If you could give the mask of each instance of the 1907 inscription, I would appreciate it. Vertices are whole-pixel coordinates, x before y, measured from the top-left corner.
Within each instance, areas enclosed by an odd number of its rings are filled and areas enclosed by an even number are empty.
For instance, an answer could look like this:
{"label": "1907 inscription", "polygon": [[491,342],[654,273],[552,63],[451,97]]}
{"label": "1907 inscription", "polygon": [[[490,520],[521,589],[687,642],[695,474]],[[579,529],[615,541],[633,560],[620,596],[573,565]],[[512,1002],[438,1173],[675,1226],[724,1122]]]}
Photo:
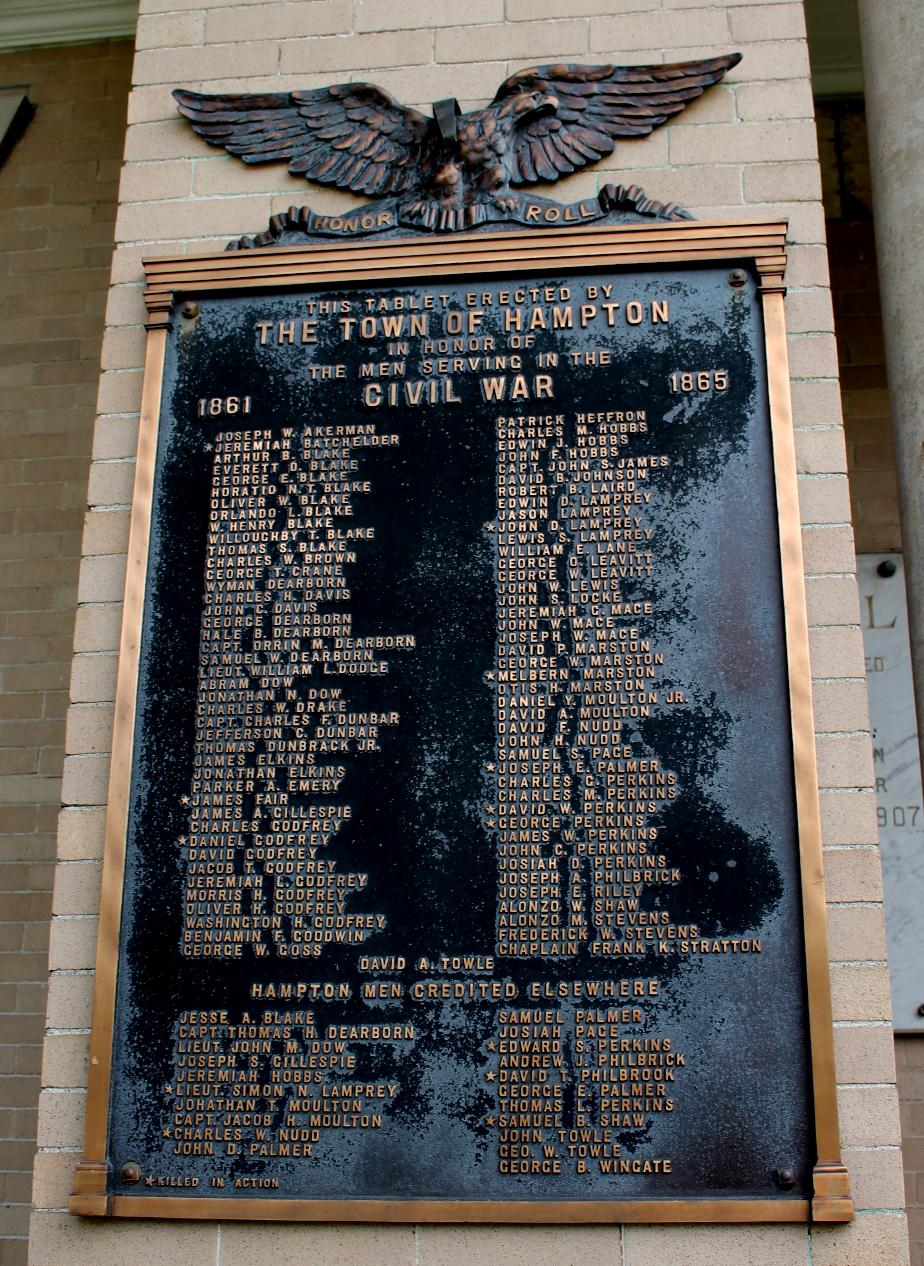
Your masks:
{"label": "1907 inscription", "polygon": [[[812,1119],[786,660],[761,321],[755,283],[729,285],[727,266],[599,274],[586,273],[204,298],[194,319],[177,317],[169,339],[156,476],[130,811],[110,1135],[112,1192],[343,1200],[574,1201],[779,1198],[810,1195]],[[140,1166],[140,1185],[124,1181],[127,1161]]]}

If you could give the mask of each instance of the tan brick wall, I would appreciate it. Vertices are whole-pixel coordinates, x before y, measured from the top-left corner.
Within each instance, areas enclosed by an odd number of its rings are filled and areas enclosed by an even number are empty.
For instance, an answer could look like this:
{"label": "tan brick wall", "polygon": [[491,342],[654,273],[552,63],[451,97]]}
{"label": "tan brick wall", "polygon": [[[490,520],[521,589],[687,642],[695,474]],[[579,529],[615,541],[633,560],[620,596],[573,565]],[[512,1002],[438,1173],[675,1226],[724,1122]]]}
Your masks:
{"label": "tan brick wall", "polygon": [[924,1040],[920,1037],[905,1037],[896,1039],[896,1056],[901,1097],[901,1112],[906,1195],[911,1246],[911,1266],[924,1266]]}
{"label": "tan brick wall", "polygon": [[0,1199],[0,1264],[8,1266],[25,1262],[41,1056],[48,930],[80,545],[132,46],[123,42],[0,54],[0,86],[27,86],[38,113],[0,172],[0,561]]}
{"label": "tan brick wall", "polygon": [[102,520],[123,513],[130,497],[141,381],[142,255],[223,247],[229,238],[264,228],[270,213],[302,201],[326,211],[356,205],[352,196],[298,185],[278,166],[248,168],[206,146],[175,114],[168,90],[175,84],[237,92],[309,87],[354,77],[375,80],[407,102],[425,106],[451,92],[466,106],[487,99],[507,74],[535,59],[668,61],[740,47],[746,58],[729,79],[643,143],[622,145],[612,160],[563,182],[553,193],[566,200],[592,192],[608,180],[639,181],[652,196],[683,201],[701,217],[732,218],[772,212],[791,221],[788,311],[818,720],[823,812],[832,932],[832,972],[844,1144],[859,1212],[854,1226],[806,1231],[805,1227],[569,1228],[336,1227],[77,1223],[64,1212],[80,1138],[84,1045],[53,1031],[63,1013],[87,1022],[92,948],[87,927],[56,918],[51,941],[52,984],[31,1255],[33,1266],[274,1263],[371,1261],[421,1266],[473,1263],[695,1266],[901,1266],[907,1259],[887,978],[882,934],[876,832],[846,471],[819,173],[801,5],[721,0],[578,0],[566,6],[516,0],[357,0],[266,1],[143,0],[132,95],[89,497],[91,507],[73,679],[75,736],[66,765],[57,908],[61,914],[89,913],[95,900],[92,865],[100,857],[106,758],[105,723],[88,748],[82,718],[113,703],[118,620],[117,555],[126,549],[124,520],[115,535],[96,531]]}

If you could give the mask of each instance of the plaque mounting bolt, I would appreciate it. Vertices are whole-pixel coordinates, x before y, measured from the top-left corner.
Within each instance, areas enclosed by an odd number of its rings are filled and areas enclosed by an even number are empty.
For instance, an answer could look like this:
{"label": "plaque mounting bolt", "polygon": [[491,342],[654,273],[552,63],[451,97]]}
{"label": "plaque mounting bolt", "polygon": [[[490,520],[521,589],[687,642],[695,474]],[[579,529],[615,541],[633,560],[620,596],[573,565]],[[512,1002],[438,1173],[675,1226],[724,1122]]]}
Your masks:
{"label": "plaque mounting bolt", "polygon": [[773,1175],[774,1181],[779,1188],[783,1190],[791,1190],[796,1184],[796,1174],[793,1167],[788,1165],[776,1168]]}
{"label": "plaque mounting bolt", "polygon": [[120,1168],[120,1177],[123,1182],[127,1184],[135,1184],[141,1181],[142,1174],[142,1170],[140,1165],[136,1162],[127,1162]]}
{"label": "plaque mounting bolt", "polygon": [[728,284],[734,288],[740,288],[746,285],[748,278],[747,272],[743,269],[738,268],[730,271],[727,278]]}
{"label": "plaque mounting bolt", "polygon": [[879,563],[876,570],[879,576],[885,578],[889,578],[896,575],[897,567],[894,561],[890,559],[885,559]]}
{"label": "plaque mounting bolt", "polygon": [[186,300],[181,307],[181,314],[184,318],[193,319],[199,315],[200,309],[197,302],[190,300]]}
{"label": "plaque mounting bolt", "polygon": [[924,1002],[918,1006],[917,1011],[918,1016],[924,1017]]}

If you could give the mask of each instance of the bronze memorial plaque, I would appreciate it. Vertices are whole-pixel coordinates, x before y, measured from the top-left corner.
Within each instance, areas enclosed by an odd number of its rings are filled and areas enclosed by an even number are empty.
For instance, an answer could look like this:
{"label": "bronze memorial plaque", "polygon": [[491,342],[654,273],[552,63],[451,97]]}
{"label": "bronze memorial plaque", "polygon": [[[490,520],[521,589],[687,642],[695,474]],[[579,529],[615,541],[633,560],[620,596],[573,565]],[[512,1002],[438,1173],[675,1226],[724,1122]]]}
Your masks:
{"label": "bronze memorial plaque", "polygon": [[87,1136],[74,1211],[136,1216],[469,1221],[806,1220],[850,1216],[837,1145],[804,614],[782,314],[782,226],[635,225],[454,241],[253,252],[149,265],[152,322],[121,668]]}

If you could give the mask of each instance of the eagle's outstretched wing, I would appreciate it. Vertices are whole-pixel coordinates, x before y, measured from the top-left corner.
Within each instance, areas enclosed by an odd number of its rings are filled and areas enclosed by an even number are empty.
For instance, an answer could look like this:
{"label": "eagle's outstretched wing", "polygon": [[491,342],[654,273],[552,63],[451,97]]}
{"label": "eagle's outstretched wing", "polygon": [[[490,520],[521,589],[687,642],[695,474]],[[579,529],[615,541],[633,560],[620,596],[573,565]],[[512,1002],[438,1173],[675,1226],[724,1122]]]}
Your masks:
{"label": "eagle's outstretched wing", "polygon": [[179,111],[190,120],[195,131],[211,144],[221,146],[250,164],[287,159],[289,172],[308,179],[371,195],[398,194],[418,183],[423,141],[430,122],[423,114],[399,105],[390,94],[372,84],[339,84],[323,89],[274,94],[208,95],[180,89],[173,90]]}
{"label": "eagle's outstretched wing", "polygon": [[612,152],[616,138],[644,136],[678,112],[741,60],[740,52],[709,59],[676,64],[620,67],[552,65],[527,69],[512,75],[499,89],[489,110],[523,94],[541,93],[548,100],[540,117],[528,110],[512,134],[511,183],[518,184],[557,180]]}

